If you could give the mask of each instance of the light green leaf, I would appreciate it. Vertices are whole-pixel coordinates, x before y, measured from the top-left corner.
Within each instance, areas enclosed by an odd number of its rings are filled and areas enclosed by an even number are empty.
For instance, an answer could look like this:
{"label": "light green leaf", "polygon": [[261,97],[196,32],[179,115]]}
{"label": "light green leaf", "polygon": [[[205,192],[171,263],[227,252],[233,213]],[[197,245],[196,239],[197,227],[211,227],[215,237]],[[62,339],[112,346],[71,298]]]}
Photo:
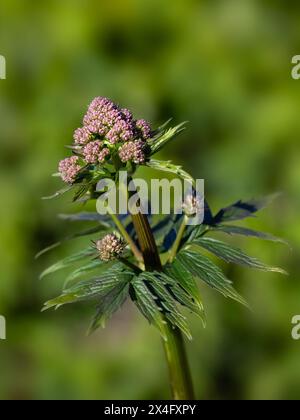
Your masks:
{"label": "light green leaf", "polygon": [[40,279],[42,279],[46,276],[50,274],[52,274],[58,271],[66,268],[73,265],[73,264],[85,259],[91,257],[95,255],[95,249],[92,247],[90,247],[86,249],[57,262],[48,268],[40,275]]}
{"label": "light green leaf", "polygon": [[52,195],[51,196],[43,197],[42,196],[42,200],[49,200],[54,199],[70,191],[74,186],[75,185],[68,185],[68,186],[58,191]]}
{"label": "light green leaf", "polygon": [[65,287],[70,283],[84,275],[102,267],[109,263],[104,262],[100,259],[96,259],[81,267],[80,267],[71,273],[67,278],[65,282],[64,287]]}
{"label": "light green leaf", "polygon": [[56,298],[45,303],[44,310],[54,307],[58,308],[63,305],[87,300],[98,298],[105,296],[113,290],[114,288],[122,283],[129,283],[131,280],[134,274],[128,270],[123,272],[114,270],[109,270],[100,276],[87,281],[83,281],[68,289],[64,291],[62,295]]}
{"label": "light green leaf", "polygon": [[181,166],[173,164],[171,161],[161,161],[153,159],[152,159],[146,163],[147,166],[153,169],[157,170],[174,174],[181,178],[183,180],[188,181],[191,185],[195,186],[195,181],[193,177],[183,170]]}
{"label": "light green leaf", "polygon": [[236,264],[264,271],[276,272],[284,274],[288,274],[285,271],[277,267],[269,266],[261,262],[257,259],[249,256],[239,249],[218,240],[211,238],[200,238],[193,241],[192,245],[196,245],[201,247],[205,249],[227,262]]}
{"label": "light green leaf", "polygon": [[101,232],[107,228],[102,225],[99,225],[92,228],[85,230],[81,232],[70,235],[63,239],[61,241],[49,246],[38,253],[35,257],[36,260],[45,254],[60,246],[65,242],[71,241],[71,240],[91,235]]}
{"label": "light green leaf", "polygon": [[158,152],[183,131],[185,130],[186,121],[173,128],[166,129],[164,133],[157,138],[150,145],[151,151],[151,155],[153,155]]}

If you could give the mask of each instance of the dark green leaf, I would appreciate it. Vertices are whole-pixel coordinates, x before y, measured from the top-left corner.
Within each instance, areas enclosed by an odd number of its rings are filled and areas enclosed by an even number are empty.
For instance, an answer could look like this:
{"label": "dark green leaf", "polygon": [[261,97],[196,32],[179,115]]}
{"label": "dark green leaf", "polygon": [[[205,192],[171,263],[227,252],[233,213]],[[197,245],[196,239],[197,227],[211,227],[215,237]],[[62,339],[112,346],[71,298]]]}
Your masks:
{"label": "dark green leaf", "polygon": [[241,220],[251,216],[255,213],[271,204],[278,196],[278,194],[274,194],[260,199],[256,199],[250,200],[246,202],[240,201],[226,208],[220,210],[220,211],[214,218],[214,223],[215,225],[226,222]]}
{"label": "dark green leaf", "polygon": [[279,238],[268,233],[261,232],[247,228],[238,226],[223,225],[215,226],[212,230],[219,231],[226,233],[230,235],[239,235],[244,236],[253,237],[264,240],[281,243],[288,245],[289,245],[288,242],[283,239]]}
{"label": "dark green leaf", "polygon": [[284,274],[288,274],[283,270],[276,267],[269,266],[261,262],[257,259],[249,256],[243,252],[243,251],[223,242],[210,238],[200,238],[195,240],[192,244],[199,246],[205,249],[224,260],[227,262],[236,264],[264,271],[276,272]]}
{"label": "dark green leaf", "polygon": [[[175,327],[177,327],[183,331],[190,340],[192,338],[185,318],[179,311],[176,305],[174,298],[168,291],[165,286],[168,282],[172,281],[167,276],[161,273],[152,273],[146,272],[139,276],[140,280],[144,281],[152,296],[156,303],[159,307],[161,311],[170,323]],[[165,284],[161,281],[164,279]],[[184,293],[182,291],[182,296]]]}
{"label": "dark green leaf", "polygon": [[125,302],[128,296],[129,292],[129,285],[128,280],[117,285],[105,295],[101,299],[99,305],[98,305],[96,314],[89,329],[89,334],[93,333],[97,329],[100,327],[105,327],[106,321],[110,319],[112,315],[120,309]]}
{"label": "dark green leaf", "polygon": [[199,278],[211,287],[215,289],[226,297],[230,298],[246,306],[248,306],[247,302],[236,291],[233,287],[231,282],[227,279],[222,271],[210,260],[206,257],[199,253],[194,251],[185,249],[178,254],[177,258],[181,264],[183,264],[187,270],[189,270],[195,277]]}
{"label": "dark green leaf", "polygon": [[143,315],[145,316],[149,323],[155,326],[160,332],[163,338],[167,341],[167,337],[165,329],[166,320],[164,318],[161,310],[157,304],[155,298],[149,290],[142,279],[135,277],[132,282],[132,285],[134,293],[134,302]]}

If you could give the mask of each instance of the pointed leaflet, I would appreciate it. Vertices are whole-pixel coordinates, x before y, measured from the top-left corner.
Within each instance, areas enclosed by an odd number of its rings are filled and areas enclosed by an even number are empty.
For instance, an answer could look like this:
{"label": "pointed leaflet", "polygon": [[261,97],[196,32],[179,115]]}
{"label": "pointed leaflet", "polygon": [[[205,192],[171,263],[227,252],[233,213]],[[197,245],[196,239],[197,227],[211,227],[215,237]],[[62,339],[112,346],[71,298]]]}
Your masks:
{"label": "pointed leaflet", "polygon": [[278,197],[278,194],[274,194],[260,199],[256,199],[250,200],[246,202],[241,201],[241,200],[230,206],[226,208],[220,210],[220,211],[214,218],[214,224],[216,224],[238,220],[241,220],[251,216],[251,215],[268,206],[272,201]]}
{"label": "pointed leaflet", "polygon": [[156,303],[155,299],[147,287],[143,280],[139,277],[135,277],[131,283],[132,289],[131,293],[131,297],[134,302],[140,311],[150,323],[156,327],[160,332],[163,338],[167,341],[167,336],[165,331],[165,327],[166,321],[163,316],[160,308]]}
{"label": "pointed leaflet", "polygon": [[110,292],[116,287],[122,283],[129,283],[134,275],[131,271],[127,270],[127,271],[108,270],[100,276],[87,281],[83,281],[68,289],[64,291],[62,295],[56,298],[45,303],[44,310],[51,309],[49,308],[55,307],[57,308],[63,305],[81,301],[93,299],[98,298],[105,296]]}
{"label": "pointed leaflet", "polygon": [[288,274],[283,270],[276,267],[269,266],[261,262],[257,259],[249,256],[239,249],[218,240],[211,238],[198,238],[190,244],[199,246],[207,250],[227,262],[252,268],[264,271],[276,272],[284,274]]}
{"label": "pointed leaflet", "polygon": [[210,286],[218,291],[226,297],[232,298],[234,300],[246,306],[248,306],[247,302],[236,291],[233,287],[231,282],[227,279],[221,270],[211,261],[206,257],[197,252],[190,250],[185,249],[178,254],[177,258],[185,267],[188,270],[196,277],[200,279]]}
{"label": "pointed leaflet", "polygon": [[60,214],[58,217],[63,220],[72,221],[74,222],[79,221],[96,221],[101,222],[104,226],[108,227],[113,226],[113,222],[111,221],[111,217],[108,215],[101,215],[95,212],[80,212],[82,213],[68,214]]}
{"label": "pointed leaflet", "polygon": [[54,249],[60,246],[65,242],[71,241],[71,240],[91,235],[101,232],[107,228],[102,225],[94,227],[81,232],[70,235],[61,240],[61,241],[51,245],[39,252],[35,257],[37,259]]}
{"label": "pointed leaflet", "polygon": [[192,338],[185,318],[179,311],[176,306],[176,302],[173,297],[169,293],[164,286],[158,279],[158,273],[151,273],[145,272],[140,275],[138,279],[142,280],[150,292],[156,304],[167,320],[175,327],[177,327],[182,330],[189,339]]}
{"label": "pointed leaflet", "polygon": [[190,175],[182,169],[182,166],[176,165],[174,164],[170,161],[161,161],[153,159],[152,159],[146,163],[147,166],[153,169],[165,172],[171,173],[176,175],[182,179],[188,181],[191,185],[195,185],[195,181],[191,175]]}
{"label": "pointed leaflet", "polygon": [[226,233],[230,235],[239,235],[244,236],[253,237],[264,240],[281,243],[289,246],[288,242],[281,238],[279,238],[268,233],[266,233],[239,226],[224,225],[220,225],[213,228],[214,231],[218,231]]}
{"label": "pointed leaflet", "polygon": [[99,259],[96,259],[81,267],[80,267],[71,273],[67,278],[64,285],[65,287],[70,283],[84,275],[93,271],[109,263],[103,261]]}
{"label": "pointed leaflet", "polygon": [[126,282],[121,282],[104,296],[102,297],[98,306],[97,307],[97,311],[89,329],[89,334],[93,333],[97,329],[100,327],[105,327],[106,321],[110,319],[113,314],[122,307],[126,300],[128,296],[129,292],[129,281],[124,281]]}
{"label": "pointed leaflet", "polygon": [[[206,323],[205,315],[203,306],[201,302],[199,304],[199,299],[196,299],[177,281],[177,279],[166,273],[154,272],[151,280],[149,277],[149,281],[152,281],[154,288],[162,299],[164,297],[169,294],[170,294],[172,298],[183,306],[187,308],[202,319],[204,326]],[[199,293],[197,297],[199,298]]]}
{"label": "pointed leaflet", "polygon": [[54,199],[66,193],[71,190],[74,186],[72,185],[70,185],[58,191],[52,195],[47,197],[43,197],[42,200],[49,200]]}
{"label": "pointed leaflet", "polygon": [[165,132],[158,137],[152,142],[150,143],[151,155],[151,156],[158,152],[183,131],[185,130],[186,121],[177,126],[172,128],[167,129]]}
{"label": "pointed leaflet", "polygon": [[41,279],[50,274],[51,274],[68,267],[74,264],[79,261],[83,260],[89,257],[91,257],[95,255],[95,249],[92,247],[90,247],[73,255],[65,258],[64,259],[57,262],[45,270],[43,272],[40,276],[40,280]]}

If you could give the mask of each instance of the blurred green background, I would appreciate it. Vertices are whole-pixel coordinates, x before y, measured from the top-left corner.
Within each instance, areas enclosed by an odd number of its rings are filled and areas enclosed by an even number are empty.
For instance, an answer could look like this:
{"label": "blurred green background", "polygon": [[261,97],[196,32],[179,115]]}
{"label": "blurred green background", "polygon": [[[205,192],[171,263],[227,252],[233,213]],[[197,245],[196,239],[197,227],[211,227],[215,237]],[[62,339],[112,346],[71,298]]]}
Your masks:
{"label": "blurred green background", "polygon": [[36,252],[74,230],[75,226],[57,220],[56,213],[76,211],[68,198],[45,202],[39,198],[56,190],[60,182],[48,176],[56,171],[57,161],[65,156],[64,144],[71,144],[73,131],[79,124],[89,102],[96,96],[108,96],[156,125],[173,116],[176,123],[189,120],[188,130],[165,150],[163,156],[182,164],[196,177],[206,179],[206,196],[214,210],[240,199],[282,190],[283,195],[272,207],[246,225],[286,237],[294,247],[293,252],[280,245],[260,242],[254,239],[235,239],[234,243],[263,260],[286,268],[291,273],[289,278],[223,265],[224,269],[251,304],[253,313],[202,287],[208,319],[208,327],[204,331],[199,321],[191,318],[194,340],[188,347],[198,398],[221,399],[300,399],[300,342],[291,340],[291,317],[300,313],[299,250],[300,246],[299,185],[300,82],[291,79],[291,57],[300,53],[300,4],[295,2],[247,0],[113,0],[49,0],[43,3],[32,0],[2,0],[0,19],[0,53],[7,58],[7,80],[0,82],[1,151],[0,156],[0,253],[1,267],[0,290],[0,313],[7,318],[7,341],[0,341],[0,399],[157,399],[169,397],[166,369],[159,336],[129,304],[113,318],[107,329],[87,338],[85,334],[93,308],[85,306],[67,307],[57,312],[40,313],[43,302],[59,293],[65,273],[38,282],[40,271],[53,262],[86,244],[87,238],[65,245],[37,261],[33,261]]}

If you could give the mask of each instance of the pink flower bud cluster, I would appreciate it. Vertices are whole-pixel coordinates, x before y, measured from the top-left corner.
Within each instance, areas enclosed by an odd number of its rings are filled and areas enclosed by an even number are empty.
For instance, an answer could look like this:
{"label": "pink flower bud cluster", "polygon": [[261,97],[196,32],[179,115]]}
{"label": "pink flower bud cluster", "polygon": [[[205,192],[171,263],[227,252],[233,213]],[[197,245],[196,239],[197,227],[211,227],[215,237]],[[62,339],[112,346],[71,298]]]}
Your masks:
{"label": "pink flower bud cluster", "polygon": [[136,164],[143,164],[145,161],[145,144],[146,143],[141,140],[137,140],[135,141],[131,141],[127,143],[124,144],[119,150],[119,156],[122,162],[125,163],[131,161],[135,163]]}
{"label": "pink flower bud cluster", "polygon": [[131,112],[127,109],[122,109],[109,99],[102,97],[97,97],[91,103],[83,120],[83,126],[75,131],[74,136],[76,155],[60,162],[59,167],[59,171],[63,180],[68,183],[73,183],[77,175],[81,168],[88,164],[104,164],[106,161],[112,163],[111,156],[119,156],[122,163],[131,162],[135,164],[143,164],[146,160],[146,153],[145,153],[147,142],[151,137],[152,131],[148,122],[144,120],[135,120]]}
{"label": "pink flower bud cluster", "polygon": [[82,167],[78,164],[79,160],[80,159],[76,156],[72,156],[72,157],[62,160],[59,164],[59,172],[64,182],[71,184],[75,181],[78,174]]}

